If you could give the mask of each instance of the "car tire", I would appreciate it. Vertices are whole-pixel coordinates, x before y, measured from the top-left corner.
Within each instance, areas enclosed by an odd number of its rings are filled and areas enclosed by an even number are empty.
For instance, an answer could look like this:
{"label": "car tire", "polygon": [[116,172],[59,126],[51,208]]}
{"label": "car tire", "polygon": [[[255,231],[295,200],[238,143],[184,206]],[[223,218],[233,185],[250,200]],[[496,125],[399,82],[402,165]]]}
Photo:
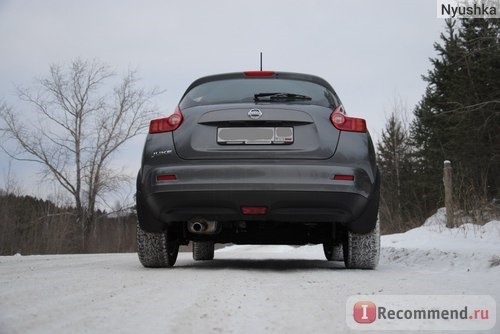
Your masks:
{"label": "car tire", "polygon": [[214,256],[214,243],[211,241],[193,241],[193,259],[196,261],[200,261],[213,260]]}
{"label": "car tire", "polygon": [[343,247],[341,244],[337,245],[335,245],[332,243],[323,243],[323,248],[325,256],[328,261],[343,261]]}
{"label": "car tire", "polygon": [[364,234],[358,234],[348,231],[343,244],[344,262],[347,269],[373,269],[378,265],[380,254],[380,227],[378,219],[375,226],[375,227],[371,232]]}
{"label": "car tire", "polygon": [[153,268],[160,268],[171,267],[175,264],[178,254],[179,248],[179,244],[178,240],[170,238],[168,230],[163,232],[155,233],[146,232],[137,223],[137,248],[139,260],[144,267]]}

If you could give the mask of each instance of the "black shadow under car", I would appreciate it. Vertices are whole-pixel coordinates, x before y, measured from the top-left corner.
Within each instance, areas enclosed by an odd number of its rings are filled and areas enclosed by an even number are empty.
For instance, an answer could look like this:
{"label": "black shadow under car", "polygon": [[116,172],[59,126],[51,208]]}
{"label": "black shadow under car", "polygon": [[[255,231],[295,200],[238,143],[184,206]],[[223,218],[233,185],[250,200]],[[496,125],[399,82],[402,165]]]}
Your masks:
{"label": "black shadow under car", "polygon": [[347,268],[374,269],[378,262],[380,249],[378,214],[380,181],[373,145],[364,119],[347,116],[339,98],[328,82],[314,75],[266,71],[251,71],[210,76],[196,80],[188,87],[175,112],[169,117],[152,120],[143,153],[141,168],[138,175],[136,196],[138,220],[137,236],[139,260],[146,267],[171,267],[175,263],[180,245],[192,243],[194,260],[213,260],[215,243],[254,244],[287,244],[291,245],[322,244],[327,260],[343,260]]}

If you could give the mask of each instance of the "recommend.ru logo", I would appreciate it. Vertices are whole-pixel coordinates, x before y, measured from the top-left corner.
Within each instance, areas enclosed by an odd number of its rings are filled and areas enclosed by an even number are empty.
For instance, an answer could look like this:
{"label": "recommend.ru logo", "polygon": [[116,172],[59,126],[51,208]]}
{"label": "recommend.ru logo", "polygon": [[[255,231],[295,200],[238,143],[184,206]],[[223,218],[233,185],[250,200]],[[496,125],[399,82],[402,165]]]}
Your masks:
{"label": "recommend.ru logo", "polygon": [[493,328],[496,322],[496,302],[491,296],[483,295],[360,295],[349,297],[346,304],[346,322],[350,328],[358,330],[487,330]]}

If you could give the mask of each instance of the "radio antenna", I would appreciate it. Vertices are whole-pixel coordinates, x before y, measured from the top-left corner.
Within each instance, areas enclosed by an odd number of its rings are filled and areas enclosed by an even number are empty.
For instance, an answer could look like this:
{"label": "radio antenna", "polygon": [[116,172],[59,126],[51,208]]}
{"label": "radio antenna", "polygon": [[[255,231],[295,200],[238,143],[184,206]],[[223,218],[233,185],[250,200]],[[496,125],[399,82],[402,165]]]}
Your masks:
{"label": "radio antenna", "polygon": [[260,71],[262,71],[262,52],[260,52]]}

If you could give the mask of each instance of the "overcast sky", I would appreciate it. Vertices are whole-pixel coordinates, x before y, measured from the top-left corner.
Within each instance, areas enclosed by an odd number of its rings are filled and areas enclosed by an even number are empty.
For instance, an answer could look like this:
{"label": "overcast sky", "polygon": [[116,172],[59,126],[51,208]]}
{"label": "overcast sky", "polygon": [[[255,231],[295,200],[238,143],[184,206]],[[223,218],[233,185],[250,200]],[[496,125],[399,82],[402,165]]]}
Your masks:
{"label": "overcast sky", "polygon": [[[172,113],[180,97],[189,84],[200,76],[218,73],[259,69],[259,51],[264,53],[264,69],[311,73],[322,77],[333,85],[350,115],[367,119],[369,129],[376,141],[384,126],[386,117],[396,96],[400,96],[411,109],[420,100],[426,86],[421,77],[430,67],[429,57],[435,57],[433,46],[444,28],[444,20],[436,18],[436,2],[432,0],[359,0],[355,1],[325,0],[211,0],[153,1],[111,0],[0,0],[0,98],[15,107],[17,102],[13,83],[28,86],[33,83],[33,78],[45,75],[51,63],[66,64],[77,57],[100,60],[109,64],[119,73],[131,68],[138,69],[143,86],[164,88],[165,92],[157,101],[159,109],[164,114]],[[144,136],[129,143],[116,158],[134,175],[138,169]],[[25,191],[37,195],[43,193],[30,178],[36,179],[36,166],[13,161],[17,177]],[[0,157],[0,189],[3,185],[9,159],[2,153]]]}

